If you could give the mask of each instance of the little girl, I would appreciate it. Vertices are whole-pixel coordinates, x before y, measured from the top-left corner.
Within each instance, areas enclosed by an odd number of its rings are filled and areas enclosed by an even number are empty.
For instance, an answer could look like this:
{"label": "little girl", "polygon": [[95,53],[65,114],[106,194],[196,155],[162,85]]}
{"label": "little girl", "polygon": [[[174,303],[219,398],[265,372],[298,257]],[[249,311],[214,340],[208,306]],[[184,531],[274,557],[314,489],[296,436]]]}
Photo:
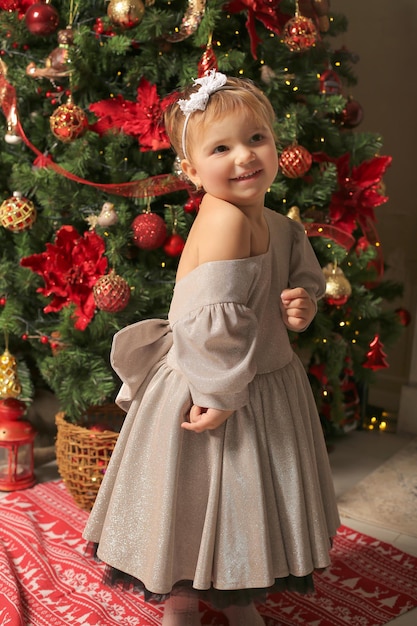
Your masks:
{"label": "little girl", "polygon": [[168,320],[146,320],[125,328],[115,336],[110,359],[123,384],[116,401],[128,414],[83,536],[98,545],[97,556],[109,565],[113,580],[128,580],[144,591],[146,599],[165,600],[163,626],[194,626],[199,624],[198,599],[202,598],[226,614],[230,626],[259,626],[264,623],[254,604],[270,593],[288,589],[303,592],[311,592],[313,570],[328,566],[330,542],[339,524],[330,470],[319,418],[305,371],[290,345],[287,330],[302,331],[310,324],[325,287],[323,274],[301,224],[264,207],[264,196],[277,174],[278,162],[273,130],[274,113],[268,100],[251,82],[212,71],[189,87],[166,113],[166,127],[185,174],[205,194],[181,257]]}

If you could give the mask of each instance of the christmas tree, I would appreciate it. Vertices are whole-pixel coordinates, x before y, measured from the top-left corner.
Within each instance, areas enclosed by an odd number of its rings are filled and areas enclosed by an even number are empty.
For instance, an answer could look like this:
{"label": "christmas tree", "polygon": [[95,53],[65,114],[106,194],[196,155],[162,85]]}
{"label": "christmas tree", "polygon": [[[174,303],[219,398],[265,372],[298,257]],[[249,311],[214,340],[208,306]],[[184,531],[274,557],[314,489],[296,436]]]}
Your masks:
{"label": "christmas tree", "polygon": [[121,327],[145,318],[165,316],[171,299],[177,262],[200,199],[182,175],[163,128],[163,112],[175,91],[212,68],[254,80],[269,97],[276,112],[280,171],[266,198],[267,206],[303,223],[326,276],[327,290],[314,322],[306,332],[292,337],[295,348],[304,360],[326,428],[342,428],[353,405],[357,419],[358,390],[372,381],[375,370],[388,366],[384,349],[401,331],[401,318],[387,304],[401,294],[401,286],[384,280],[384,264],[376,226],[375,208],[387,200],[382,179],[391,158],[382,154],[382,137],[358,130],[363,112],[359,103],[349,97],[349,89],[355,82],[355,55],[346,48],[333,49],[334,37],[347,29],[345,16],[332,15],[328,0],[230,0],[159,0],[72,1],[0,0],[0,96],[3,143],[0,155],[0,327],[7,338],[9,351],[17,357],[24,398],[29,398],[38,384],[54,391],[69,420],[80,421],[88,407],[113,401],[120,384],[108,364],[112,337]]}

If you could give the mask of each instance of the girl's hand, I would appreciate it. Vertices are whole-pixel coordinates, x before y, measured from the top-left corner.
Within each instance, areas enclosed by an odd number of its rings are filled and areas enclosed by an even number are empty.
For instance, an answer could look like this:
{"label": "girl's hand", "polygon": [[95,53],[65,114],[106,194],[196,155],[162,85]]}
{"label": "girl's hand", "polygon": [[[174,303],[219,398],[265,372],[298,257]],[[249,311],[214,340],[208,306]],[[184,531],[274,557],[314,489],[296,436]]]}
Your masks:
{"label": "girl's hand", "polygon": [[304,330],[311,322],[316,312],[316,308],[314,303],[304,288],[299,288],[285,289],[281,294],[282,312],[285,325],[291,330],[297,332]]}
{"label": "girl's hand", "polygon": [[186,421],[181,424],[181,428],[199,433],[209,430],[214,430],[226,421],[233,411],[229,410],[224,410],[205,408],[193,405],[189,414],[190,421]]}

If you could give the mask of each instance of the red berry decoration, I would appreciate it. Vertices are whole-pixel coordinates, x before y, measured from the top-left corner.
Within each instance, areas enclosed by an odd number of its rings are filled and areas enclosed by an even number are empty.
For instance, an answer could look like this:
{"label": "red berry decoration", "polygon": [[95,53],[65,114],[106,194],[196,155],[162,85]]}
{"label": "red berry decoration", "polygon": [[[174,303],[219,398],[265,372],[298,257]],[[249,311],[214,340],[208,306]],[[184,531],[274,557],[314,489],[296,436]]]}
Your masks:
{"label": "red berry decoration", "polygon": [[137,216],[132,223],[133,237],[133,241],[136,246],[144,250],[155,250],[163,245],[167,237],[166,225],[163,219],[155,213],[147,212]]}
{"label": "red berry decoration", "polygon": [[109,274],[105,275],[98,279],[93,288],[94,301],[99,309],[106,312],[115,313],[124,309],[128,304],[130,297],[130,288],[126,280],[117,274],[112,270]]}
{"label": "red berry decoration", "polygon": [[25,23],[30,33],[34,35],[45,36],[52,34],[57,30],[59,23],[59,15],[56,9],[47,2],[37,2],[28,8],[25,14]]}
{"label": "red berry decoration", "polygon": [[16,232],[26,230],[32,226],[36,219],[36,210],[33,202],[28,199],[23,197],[21,193],[16,191],[11,198],[5,200],[0,207],[0,222],[2,226],[11,231]]}
{"label": "red berry decoration", "polygon": [[318,36],[317,30],[312,20],[302,15],[297,14],[287,22],[283,30],[283,41],[292,52],[300,52],[308,49],[316,44]]}
{"label": "red berry decoration", "polygon": [[55,137],[65,143],[68,143],[82,136],[88,128],[88,121],[85,112],[79,107],[73,104],[70,99],[67,103],[59,106],[50,118],[50,128]]}
{"label": "red berry decoration", "polygon": [[185,241],[181,236],[176,233],[174,233],[168,237],[165,242],[164,246],[164,250],[166,254],[172,257],[176,257],[180,256],[183,250],[185,245]]}
{"label": "red berry decoration", "polygon": [[312,164],[312,156],[306,148],[297,144],[295,144],[284,149],[279,160],[279,165],[283,174],[288,178],[295,178],[302,177],[310,168]]}

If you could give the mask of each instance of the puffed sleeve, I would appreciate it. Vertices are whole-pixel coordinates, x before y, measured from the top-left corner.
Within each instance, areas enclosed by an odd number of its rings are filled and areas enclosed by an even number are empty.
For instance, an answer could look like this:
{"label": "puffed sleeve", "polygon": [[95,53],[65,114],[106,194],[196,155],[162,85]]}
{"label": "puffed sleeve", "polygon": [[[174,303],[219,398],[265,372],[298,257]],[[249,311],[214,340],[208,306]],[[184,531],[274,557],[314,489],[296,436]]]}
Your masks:
{"label": "puffed sleeve", "polygon": [[258,319],[250,303],[252,295],[256,290],[262,268],[260,261],[249,259],[204,263],[176,285],[169,315],[173,336],[173,345],[167,360],[186,377],[194,405],[225,410],[236,410],[248,403],[248,385],[256,375],[256,362],[255,355],[258,331]]}
{"label": "puffed sleeve", "polygon": [[293,220],[289,220],[292,230],[292,241],[289,271],[289,288],[303,287],[309,294],[315,304],[325,294],[326,284],[324,275],[308,237],[305,232],[304,227],[299,223]]}
{"label": "puffed sleeve", "polygon": [[170,354],[178,367],[187,379],[193,403],[201,407],[227,410],[235,410],[248,403],[248,385],[256,374],[255,352],[258,322],[255,314],[243,304],[233,303],[219,303],[204,306],[181,318],[173,326],[173,347]]}

